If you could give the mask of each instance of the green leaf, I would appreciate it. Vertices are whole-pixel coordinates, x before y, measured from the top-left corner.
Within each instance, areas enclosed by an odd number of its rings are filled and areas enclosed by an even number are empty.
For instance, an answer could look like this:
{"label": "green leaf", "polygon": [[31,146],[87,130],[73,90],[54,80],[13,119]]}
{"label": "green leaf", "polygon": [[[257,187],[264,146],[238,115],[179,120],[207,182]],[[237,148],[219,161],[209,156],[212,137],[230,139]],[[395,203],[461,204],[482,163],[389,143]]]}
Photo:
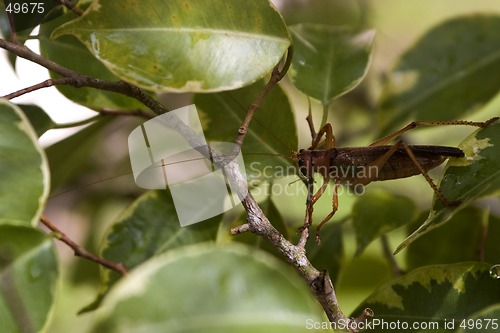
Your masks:
{"label": "green leaf", "polygon": [[38,106],[25,104],[18,104],[18,105],[24,113],[30,122],[32,126],[35,130],[38,137],[42,136],[46,132],[54,127],[55,123],[50,117],[43,109]]}
{"label": "green leaf", "polygon": [[[370,307],[375,313],[374,321],[384,321],[386,325],[397,325],[399,320],[399,327],[417,325],[425,323],[436,322],[439,326],[438,330],[433,328],[432,332],[450,332],[443,324],[454,321],[458,323],[463,319],[500,302],[500,283],[489,275],[490,264],[480,263],[460,263],[449,265],[439,265],[423,267],[413,271],[402,277],[383,285],[364,301],[352,314],[357,315],[365,308]],[[369,330],[371,332],[388,332],[380,324]],[[412,332],[430,332],[430,329],[412,329]],[[406,328],[398,331],[407,331]],[[458,329],[458,324],[454,327]]]}
{"label": "green leaf", "polygon": [[[272,180],[277,177],[295,173],[295,163],[289,158],[277,156],[265,156],[267,155],[282,155],[292,157],[292,150],[297,148],[297,131],[294,118],[288,98],[279,86],[275,86],[266,98],[252,120],[245,140],[243,144],[242,149],[247,175],[252,186],[252,181]],[[212,94],[195,94],[194,102],[201,115],[205,136],[208,141],[234,142],[239,129],[246,114],[246,109],[261,92],[264,88],[264,82],[260,81],[250,86],[234,91]]]}
{"label": "green leaf", "polygon": [[395,195],[384,190],[373,190],[367,192],[358,199],[354,205],[352,211],[353,226],[356,234],[357,247],[355,256],[361,254],[366,247],[375,239],[403,225],[413,222],[418,217],[418,211],[413,201],[406,197]]}
{"label": "green leaf", "polygon": [[[158,254],[179,247],[191,244],[215,240],[220,216],[197,224],[185,227],[180,226],[174,204],[168,190],[149,191],[136,200],[117,220],[107,234],[105,243],[101,252],[103,257],[110,261],[122,263],[130,270]],[[96,307],[112,285],[118,280],[119,275],[106,269],[101,272],[101,290],[96,302],[84,310],[90,310]]]}
{"label": "green leaf", "polygon": [[0,228],[0,321],[2,328],[2,332],[16,333],[29,332],[42,332],[47,323],[54,304],[58,275],[58,265],[53,242],[41,232],[30,227],[2,224]]}
{"label": "green leaf", "polygon": [[397,252],[425,233],[447,222],[455,213],[475,200],[480,198],[497,194],[500,189],[500,122],[497,122],[485,128],[480,129],[472,134],[462,142],[459,146],[464,152],[466,156],[460,159],[450,159],[438,188],[449,201],[459,200],[461,205],[455,206],[444,206],[435,196],[432,209],[427,220],[398,247]]}
{"label": "green leaf", "polygon": [[[77,17],[72,11],[58,18],[42,25],[39,32],[40,48],[41,54],[48,59],[77,72],[95,78],[111,81],[116,81],[119,79],[114,75],[85,48],[85,46],[72,36],[62,36],[54,41],[50,39],[52,32],[61,25]],[[144,108],[144,105],[132,98],[120,94],[99,89],[87,88],[77,88],[65,85],[57,85],[56,88],[64,95],[71,100],[92,109],[99,110],[106,108],[122,110],[130,110]],[[58,8],[51,13],[52,16],[59,16],[62,12],[62,8]],[[52,78],[59,78],[58,74],[50,73]]]}
{"label": "green leaf", "polygon": [[399,62],[391,72],[380,103],[381,112],[379,118],[381,124],[382,132],[386,134],[396,129],[409,120],[446,120],[458,118],[488,101],[499,92],[498,77],[500,70],[500,53],[497,46],[500,42],[500,16],[488,15],[467,15],[444,22],[431,30],[400,58]]}
{"label": "green leaf", "polygon": [[360,33],[352,31],[348,28],[314,24],[299,24],[290,27],[294,48],[294,56],[289,74],[294,85],[305,94],[319,101],[324,105],[328,105],[332,100],[354,89],[366,75],[371,57],[375,33],[374,30],[368,30]]}
{"label": "green leaf", "polygon": [[30,224],[34,226],[38,223],[39,217],[47,199],[49,190],[49,171],[45,156],[37,141],[37,136],[26,117],[18,107],[0,98],[0,173],[2,177],[0,184],[0,223],[17,221],[22,224]]}
{"label": "green leaf", "polygon": [[309,293],[308,288],[291,269],[274,258],[258,250],[234,244],[223,247],[201,245],[183,248],[155,258],[144,265],[139,267],[114,287],[99,311],[93,332],[104,332],[111,333],[128,331],[137,333],[192,332],[216,333],[285,332],[304,332],[306,319],[318,321],[322,318],[320,309]]}
{"label": "green leaf", "polygon": [[[482,245],[483,229],[487,224],[481,222],[487,217],[483,210],[472,207],[468,207],[453,216],[447,224],[431,232],[426,234],[416,241],[410,244],[407,249],[407,269],[413,269],[421,266],[433,264],[443,264],[460,262],[478,260],[478,254],[479,250]],[[496,256],[498,252],[493,252],[492,255]],[[412,224],[412,230],[417,229]]]}
{"label": "green leaf", "polygon": [[212,0],[173,0],[169,1],[155,0],[144,2],[126,1],[94,1],[87,11],[79,18],[68,23],[54,31],[53,37],[70,34],[79,38],[96,57],[118,77],[143,88],[155,91],[193,91],[202,92],[235,89],[254,82],[268,73],[279,62],[290,43],[284,20],[268,0],[258,0],[235,3]]}

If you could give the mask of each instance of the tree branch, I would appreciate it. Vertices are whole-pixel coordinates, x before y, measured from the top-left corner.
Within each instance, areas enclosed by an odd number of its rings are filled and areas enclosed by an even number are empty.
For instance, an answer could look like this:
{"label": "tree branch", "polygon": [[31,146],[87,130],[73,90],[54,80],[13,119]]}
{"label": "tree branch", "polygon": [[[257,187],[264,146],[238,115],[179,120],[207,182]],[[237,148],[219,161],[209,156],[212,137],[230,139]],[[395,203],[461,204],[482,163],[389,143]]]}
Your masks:
{"label": "tree branch", "polygon": [[69,246],[74,252],[75,256],[81,257],[94,262],[116,272],[120,273],[122,275],[127,275],[128,272],[122,263],[116,263],[108,261],[96,255],[91,253],[86,250],[81,246],[77,244],[68,237],[53,224],[49,219],[42,215],[40,218],[40,220],[48,229],[52,231],[54,237]]}

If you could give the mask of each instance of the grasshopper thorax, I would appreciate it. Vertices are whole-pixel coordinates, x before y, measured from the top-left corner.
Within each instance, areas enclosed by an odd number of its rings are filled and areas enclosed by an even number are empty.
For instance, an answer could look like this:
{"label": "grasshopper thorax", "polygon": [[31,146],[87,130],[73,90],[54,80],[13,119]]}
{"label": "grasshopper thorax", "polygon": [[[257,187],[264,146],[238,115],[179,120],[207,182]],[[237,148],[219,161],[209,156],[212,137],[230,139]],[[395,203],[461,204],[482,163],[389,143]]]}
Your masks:
{"label": "grasshopper thorax", "polygon": [[299,171],[303,176],[308,178],[312,177],[314,173],[319,173],[323,175],[327,175],[334,159],[337,154],[337,150],[334,148],[324,150],[310,150],[302,149],[298,151],[297,158],[297,162],[299,167]]}

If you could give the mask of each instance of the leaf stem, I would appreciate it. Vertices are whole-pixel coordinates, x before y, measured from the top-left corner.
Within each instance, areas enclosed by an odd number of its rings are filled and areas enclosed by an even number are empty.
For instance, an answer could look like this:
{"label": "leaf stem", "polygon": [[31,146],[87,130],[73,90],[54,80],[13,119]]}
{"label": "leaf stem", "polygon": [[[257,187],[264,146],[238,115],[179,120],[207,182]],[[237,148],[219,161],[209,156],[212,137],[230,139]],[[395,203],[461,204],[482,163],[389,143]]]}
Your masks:
{"label": "leaf stem", "polygon": [[77,244],[73,241],[65,234],[61,231],[46,217],[42,215],[39,220],[50,230],[53,237],[64,243],[70,247],[74,252],[75,256],[81,257],[99,264],[104,267],[117,272],[124,276],[128,274],[128,272],[122,263],[115,263],[107,260],[89,252],[81,246]]}
{"label": "leaf stem", "polygon": [[235,143],[240,147],[241,147],[248,131],[248,128],[253,117],[256,111],[260,106],[264,98],[268,95],[271,90],[285,75],[289,68],[291,64],[293,53],[293,46],[290,46],[288,50],[286,59],[282,69],[279,69],[280,65],[279,63],[275,66],[271,74],[271,77],[266,85],[260,94],[249,106],[243,122],[238,130],[238,134],[236,138]]}
{"label": "leaf stem", "polygon": [[330,105],[329,103],[323,105],[323,110],[321,123],[319,129],[323,128],[327,122],[328,117],[328,113]]}
{"label": "leaf stem", "polygon": [[393,275],[397,277],[402,276],[404,272],[399,266],[396,261],[394,256],[390,248],[387,235],[383,234],[380,238],[384,255],[386,258],[391,268]]}
{"label": "leaf stem", "polygon": [[63,129],[72,128],[80,126],[89,124],[96,121],[100,118],[101,118],[101,115],[97,115],[90,118],[78,121],[67,123],[61,124],[57,124],[52,127],[52,129]]}
{"label": "leaf stem", "polygon": [[153,116],[146,112],[142,110],[115,110],[104,108],[99,111],[99,114],[90,118],[79,121],[68,123],[61,124],[57,124],[51,129],[62,129],[71,128],[88,124],[96,121],[106,116],[130,116],[139,117],[147,119],[153,118]]}

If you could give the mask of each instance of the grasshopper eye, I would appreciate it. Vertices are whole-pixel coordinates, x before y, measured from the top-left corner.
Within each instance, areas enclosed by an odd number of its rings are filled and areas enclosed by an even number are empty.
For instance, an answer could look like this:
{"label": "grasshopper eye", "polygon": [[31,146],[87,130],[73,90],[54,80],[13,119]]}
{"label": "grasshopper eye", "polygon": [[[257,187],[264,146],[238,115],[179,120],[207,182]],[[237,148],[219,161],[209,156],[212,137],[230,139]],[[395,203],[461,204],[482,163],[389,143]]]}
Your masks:
{"label": "grasshopper eye", "polygon": [[307,170],[305,161],[301,158],[299,158],[297,162],[298,162],[299,170],[299,171],[302,175],[307,176]]}

